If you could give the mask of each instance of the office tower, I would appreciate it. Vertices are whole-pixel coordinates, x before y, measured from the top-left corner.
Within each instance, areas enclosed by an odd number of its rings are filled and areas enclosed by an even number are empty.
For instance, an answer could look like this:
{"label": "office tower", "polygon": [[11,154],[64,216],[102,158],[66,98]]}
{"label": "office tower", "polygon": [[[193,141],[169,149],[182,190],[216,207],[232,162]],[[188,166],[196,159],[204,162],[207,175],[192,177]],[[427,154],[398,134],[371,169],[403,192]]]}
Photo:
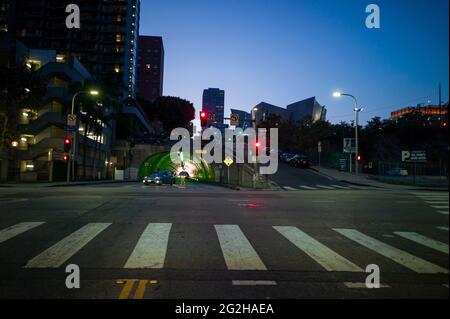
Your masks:
{"label": "office tower", "polygon": [[152,101],[163,95],[164,60],[164,49],[162,37],[154,36],[139,36],[138,46],[137,69],[137,77],[138,97],[145,100]]}

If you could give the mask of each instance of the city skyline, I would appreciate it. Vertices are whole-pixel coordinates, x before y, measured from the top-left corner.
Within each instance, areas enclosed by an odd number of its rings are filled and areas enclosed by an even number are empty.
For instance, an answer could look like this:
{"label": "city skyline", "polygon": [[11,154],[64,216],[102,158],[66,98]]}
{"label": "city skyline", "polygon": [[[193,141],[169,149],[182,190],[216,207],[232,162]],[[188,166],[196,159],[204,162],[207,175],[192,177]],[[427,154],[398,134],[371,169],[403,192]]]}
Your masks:
{"label": "city skyline", "polygon": [[[367,2],[358,0],[347,3],[325,1],[315,4],[311,1],[284,1],[280,3],[272,1],[247,1],[243,2],[231,1],[225,3],[198,1],[188,3],[172,0],[171,3],[181,9],[173,12],[167,4],[152,4],[152,10],[159,13],[150,20],[143,20],[141,24],[141,34],[158,35],[164,37],[166,52],[165,94],[183,97],[193,102],[198,112],[201,108],[202,91],[206,87],[220,87],[228,93],[225,114],[229,114],[231,108],[249,111],[251,107],[263,101],[277,105],[285,105],[315,95],[327,108],[329,122],[353,121],[353,105],[349,99],[333,99],[332,94],[335,90],[347,91],[357,96],[364,110],[361,114],[362,124],[376,116],[389,119],[390,112],[401,107],[412,106],[430,101],[438,105],[438,84],[442,81],[442,101],[448,102],[448,21],[445,16],[448,9],[448,1],[416,1],[415,6],[408,6],[408,1],[378,1],[381,12],[381,29],[367,29],[365,25]],[[141,16],[149,13],[149,3],[143,2]],[[214,16],[208,16],[207,12],[215,12]],[[433,59],[429,58],[431,51],[434,55]]]}

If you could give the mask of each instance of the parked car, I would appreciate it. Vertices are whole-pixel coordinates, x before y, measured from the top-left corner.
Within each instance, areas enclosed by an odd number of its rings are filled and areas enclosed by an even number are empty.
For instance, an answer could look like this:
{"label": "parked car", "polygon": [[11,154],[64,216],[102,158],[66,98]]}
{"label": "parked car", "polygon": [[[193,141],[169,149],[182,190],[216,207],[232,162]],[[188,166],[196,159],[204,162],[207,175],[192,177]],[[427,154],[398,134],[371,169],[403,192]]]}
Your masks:
{"label": "parked car", "polygon": [[407,170],[399,167],[395,168],[392,168],[387,171],[387,175],[390,176],[407,176],[409,175]]}
{"label": "parked car", "polygon": [[172,185],[176,183],[176,178],[175,174],[171,171],[163,171],[161,172],[157,172],[144,177],[143,182],[146,185],[154,184],[159,185],[168,184]]}
{"label": "parked car", "polygon": [[285,152],[286,153],[282,153],[279,158],[281,162],[288,163],[292,160],[291,159],[297,154],[293,153]]}
{"label": "parked car", "polygon": [[308,157],[304,155],[296,155],[290,160],[289,164],[294,167],[299,168],[309,168],[310,166],[310,161]]}

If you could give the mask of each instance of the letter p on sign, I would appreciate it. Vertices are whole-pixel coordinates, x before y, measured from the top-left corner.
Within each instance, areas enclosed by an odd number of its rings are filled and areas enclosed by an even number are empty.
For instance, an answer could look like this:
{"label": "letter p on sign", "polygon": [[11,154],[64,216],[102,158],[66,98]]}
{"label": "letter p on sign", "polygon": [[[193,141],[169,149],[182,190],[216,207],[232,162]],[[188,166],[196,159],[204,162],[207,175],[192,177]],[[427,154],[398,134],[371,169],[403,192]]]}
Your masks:
{"label": "letter p on sign", "polygon": [[402,162],[405,162],[408,158],[409,160],[411,153],[410,155],[410,151],[402,151],[401,154],[401,158]]}

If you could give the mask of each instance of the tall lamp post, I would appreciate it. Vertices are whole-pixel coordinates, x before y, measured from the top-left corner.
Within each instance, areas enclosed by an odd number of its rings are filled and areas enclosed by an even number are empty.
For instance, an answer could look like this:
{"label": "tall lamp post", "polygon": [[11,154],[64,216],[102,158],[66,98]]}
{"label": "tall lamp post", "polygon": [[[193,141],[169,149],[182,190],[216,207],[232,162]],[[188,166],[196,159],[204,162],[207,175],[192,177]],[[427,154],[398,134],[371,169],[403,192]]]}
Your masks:
{"label": "tall lamp post", "polygon": [[[74,132],[73,141],[73,145],[71,154],[69,158],[69,162],[67,168],[67,182],[70,182],[70,170],[72,170],[72,178],[75,179],[75,159],[77,148],[78,123],[79,123],[77,118],[76,131]],[[98,96],[99,92],[95,90],[90,90],[92,91],[80,91],[74,94],[72,98],[71,112],[70,115],[74,115],[75,113],[75,103],[76,97],[82,94],[89,94],[93,96]]]}
{"label": "tall lamp post", "polygon": [[334,97],[338,98],[342,96],[346,96],[352,98],[354,101],[355,105],[354,109],[355,115],[355,163],[355,173],[358,177],[359,173],[359,167],[358,163],[359,149],[358,129],[359,123],[359,114],[362,110],[363,109],[358,106],[358,101],[355,96],[351,94],[339,92],[334,92],[333,95]]}

